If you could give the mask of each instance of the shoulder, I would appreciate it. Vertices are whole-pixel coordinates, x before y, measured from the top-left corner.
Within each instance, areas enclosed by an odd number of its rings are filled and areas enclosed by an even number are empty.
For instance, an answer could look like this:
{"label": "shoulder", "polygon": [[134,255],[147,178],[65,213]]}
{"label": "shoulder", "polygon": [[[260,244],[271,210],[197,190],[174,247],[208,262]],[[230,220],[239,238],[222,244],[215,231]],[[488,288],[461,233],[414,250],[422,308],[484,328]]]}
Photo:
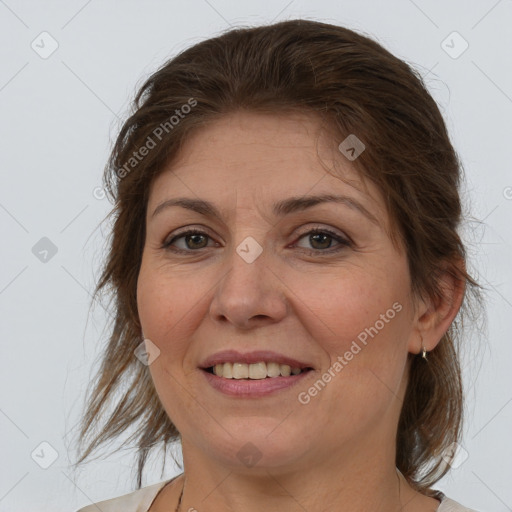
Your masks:
{"label": "shoulder", "polygon": [[440,505],[436,512],[479,512],[472,509],[468,508],[453,500],[444,496]]}
{"label": "shoulder", "polygon": [[148,509],[158,493],[170,480],[159,482],[159,483],[144,487],[140,489],[124,495],[92,504],[78,510],[77,512],[98,512],[99,509],[103,512],[118,512],[119,510],[123,510],[123,512],[147,512]]}

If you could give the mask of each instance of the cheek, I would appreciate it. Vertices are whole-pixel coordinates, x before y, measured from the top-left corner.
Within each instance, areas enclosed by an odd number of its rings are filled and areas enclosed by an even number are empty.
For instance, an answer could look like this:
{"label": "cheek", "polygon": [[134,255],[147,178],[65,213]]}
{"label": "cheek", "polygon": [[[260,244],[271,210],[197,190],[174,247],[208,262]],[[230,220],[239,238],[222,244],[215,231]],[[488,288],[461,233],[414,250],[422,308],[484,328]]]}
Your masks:
{"label": "cheek", "polygon": [[[343,404],[364,423],[363,419],[382,411],[398,396],[407,356],[407,336],[410,325],[410,317],[407,300],[407,280],[397,271],[388,277],[384,271],[371,273],[351,267],[350,272],[340,273],[338,278],[334,279],[330,276],[303,276],[292,289],[301,302],[301,321],[328,358],[327,368],[323,368],[323,376],[328,382],[329,391],[322,397],[332,403],[325,409],[336,408],[338,404]],[[363,403],[368,407],[361,407]]]}
{"label": "cheek", "polygon": [[352,267],[339,272],[338,276],[331,274],[303,274],[293,281],[293,293],[301,300],[296,303],[302,304],[301,322],[309,324],[306,328],[318,342],[331,354],[342,354],[349,349],[353,341],[358,342],[362,347],[369,346],[371,340],[380,340],[373,349],[378,350],[396,339],[403,328],[403,321],[408,317],[404,314],[405,308],[406,288],[401,284],[399,274],[394,274],[394,278],[387,277],[383,271],[371,273],[366,269]]}
{"label": "cheek", "polygon": [[201,295],[201,291],[194,280],[194,286],[190,285],[190,278],[180,277],[179,273],[173,273],[167,269],[157,267],[142,263],[137,285],[137,301],[140,320],[145,337],[155,343],[160,350],[160,354],[149,367],[156,391],[169,417],[182,428],[182,411],[192,410],[196,404],[192,394],[182,392],[188,386],[183,366],[190,340],[195,328],[194,323],[199,313]]}
{"label": "cheek", "polygon": [[166,334],[172,333],[172,337],[177,340],[182,339],[175,331],[186,329],[194,315],[194,309],[201,308],[201,300],[203,296],[198,282],[191,277],[184,278],[178,273],[163,267],[151,266],[142,262],[137,285],[137,303],[140,320],[145,336],[154,340],[159,344],[163,343],[166,338]]}

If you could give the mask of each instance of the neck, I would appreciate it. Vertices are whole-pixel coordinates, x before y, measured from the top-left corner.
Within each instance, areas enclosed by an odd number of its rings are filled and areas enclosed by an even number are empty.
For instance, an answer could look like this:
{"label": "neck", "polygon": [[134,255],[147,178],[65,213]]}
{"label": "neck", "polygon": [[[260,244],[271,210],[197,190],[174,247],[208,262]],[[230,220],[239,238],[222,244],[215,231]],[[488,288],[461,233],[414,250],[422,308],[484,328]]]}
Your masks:
{"label": "neck", "polygon": [[203,452],[197,452],[186,441],[182,440],[185,475],[181,511],[196,510],[202,512],[233,511],[255,512],[263,510],[276,511],[318,512],[328,510],[342,510],[346,512],[354,512],[362,510],[379,510],[384,512],[400,510],[407,512],[405,505],[411,498],[412,490],[397,471],[394,464],[394,453],[373,452],[354,445],[342,453],[327,455],[316,461],[295,461],[291,467],[265,467],[239,468],[221,464],[216,460],[205,458]]}

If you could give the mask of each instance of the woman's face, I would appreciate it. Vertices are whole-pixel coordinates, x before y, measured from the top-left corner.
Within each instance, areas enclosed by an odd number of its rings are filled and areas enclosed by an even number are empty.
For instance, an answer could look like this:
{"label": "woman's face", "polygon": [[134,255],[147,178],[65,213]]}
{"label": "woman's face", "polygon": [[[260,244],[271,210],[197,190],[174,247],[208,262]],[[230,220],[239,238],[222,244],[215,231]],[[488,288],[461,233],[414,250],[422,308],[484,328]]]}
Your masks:
{"label": "woman's face", "polygon": [[[370,182],[366,193],[351,164],[335,143],[327,140],[314,117],[235,113],[197,132],[184,146],[179,158],[152,182],[147,211],[147,233],[136,294],[143,333],[161,352],[149,367],[157,391],[166,412],[181,434],[186,458],[186,450],[231,467],[305,467],[320,460],[335,463],[350,452],[371,457],[393,454],[397,423],[406,385],[408,352],[418,352],[421,345],[414,324],[410,280],[405,252],[397,252],[388,236],[389,220],[379,190]],[[304,201],[310,196],[346,196],[340,201]],[[162,203],[180,198],[196,202],[196,208]],[[292,368],[303,367],[301,374],[287,376],[287,361]],[[218,362],[219,377],[204,368]],[[344,180],[327,173],[325,165]],[[186,236],[191,228],[201,233]]]}

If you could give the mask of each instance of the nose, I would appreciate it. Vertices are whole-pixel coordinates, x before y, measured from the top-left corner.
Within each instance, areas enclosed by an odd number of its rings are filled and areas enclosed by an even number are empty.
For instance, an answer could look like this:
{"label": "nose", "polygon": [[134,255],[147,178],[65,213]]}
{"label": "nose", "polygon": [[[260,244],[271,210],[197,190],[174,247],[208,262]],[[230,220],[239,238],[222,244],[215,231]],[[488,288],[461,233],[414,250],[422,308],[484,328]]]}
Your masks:
{"label": "nose", "polygon": [[285,293],[287,288],[282,279],[278,274],[279,271],[271,266],[271,256],[264,250],[254,261],[246,260],[233,248],[226,270],[218,283],[211,303],[209,313],[215,322],[228,322],[240,329],[247,330],[260,325],[271,324],[281,321],[286,315],[288,310],[288,304]]}

